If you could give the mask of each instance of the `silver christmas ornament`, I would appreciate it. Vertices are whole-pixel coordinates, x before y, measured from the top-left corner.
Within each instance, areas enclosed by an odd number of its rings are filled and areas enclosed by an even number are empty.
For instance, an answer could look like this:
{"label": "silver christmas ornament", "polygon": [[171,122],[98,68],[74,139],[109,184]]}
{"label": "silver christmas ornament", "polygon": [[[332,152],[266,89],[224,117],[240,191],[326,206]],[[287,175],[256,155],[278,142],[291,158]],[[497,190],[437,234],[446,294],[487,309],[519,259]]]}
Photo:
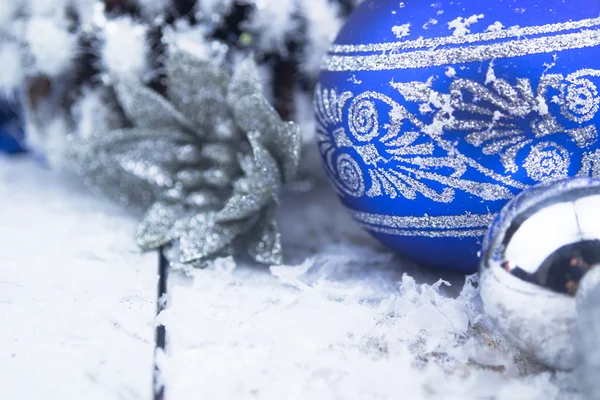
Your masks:
{"label": "silver christmas ornament", "polygon": [[592,272],[588,273],[584,279],[587,285],[579,288],[579,296],[582,300],[578,302],[578,319],[576,325],[576,332],[574,341],[576,353],[578,357],[578,375],[580,379],[580,385],[582,390],[586,395],[588,399],[600,399],[600,351],[600,283],[600,268],[595,268]]}
{"label": "silver christmas ornament", "polygon": [[114,87],[118,103],[132,126],[124,129],[96,132],[92,138],[72,140],[69,154],[77,169],[91,186],[107,194],[129,207],[148,210],[137,231],[137,241],[141,248],[148,250],[171,243],[178,245],[178,262],[201,265],[207,260],[217,256],[247,251],[257,262],[277,264],[282,262],[280,239],[273,208],[278,204],[282,185],[294,179],[300,159],[301,138],[298,126],[291,122],[284,122],[263,96],[260,75],[252,58],[238,64],[231,76],[216,63],[198,58],[183,50],[173,49],[167,63],[167,93],[165,98],[130,76],[114,78]]}
{"label": "silver christmas ornament", "polygon": [[485,309],[502,333],[520,349],[530,354],[549,367],[560,369],[572,369],[581,363],[581,351],[577,351],[576,325],[584,322],[578,321],[578,310],[587,300],[600,281],[600,222],[600,179],[588,178],[574,178],[540,184],[519,194],[504,207],[492,224],[484,241],[480,272],[481,295]]}

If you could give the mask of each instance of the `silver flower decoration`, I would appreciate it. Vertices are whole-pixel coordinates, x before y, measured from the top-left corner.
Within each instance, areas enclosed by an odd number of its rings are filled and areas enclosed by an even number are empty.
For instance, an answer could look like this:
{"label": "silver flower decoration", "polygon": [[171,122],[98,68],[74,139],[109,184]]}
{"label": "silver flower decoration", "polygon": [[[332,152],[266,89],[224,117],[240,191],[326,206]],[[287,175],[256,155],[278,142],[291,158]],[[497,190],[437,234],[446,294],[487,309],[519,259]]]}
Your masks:
{"label": "silver flower decoration", "polygon": [[114,86],[117,99],[125,115],[134,126],[108,132],[99,132],[91,139],[75,141],[70,152],[78,171],[83,174],[87,182],[129,207],[145,209],[146,213],[137,230],[137,242],[142,249],[149,250],[171,243],[178,245],[179,262],[200,265],[213,257],[247,251],[257,262],[275,264],[282,263],[281,243],[274,210],[279,201],[282,185],[294,179],[300,159],[301,137],[298,126],[292,122],[284,122],[263,96],[259,73],[253,60],[249,58],[239,64],[231,76],[214,63],[199,59],[183,50],[175,50],[167,62],[167,93],[165,98],[133,78],[118,77]]}

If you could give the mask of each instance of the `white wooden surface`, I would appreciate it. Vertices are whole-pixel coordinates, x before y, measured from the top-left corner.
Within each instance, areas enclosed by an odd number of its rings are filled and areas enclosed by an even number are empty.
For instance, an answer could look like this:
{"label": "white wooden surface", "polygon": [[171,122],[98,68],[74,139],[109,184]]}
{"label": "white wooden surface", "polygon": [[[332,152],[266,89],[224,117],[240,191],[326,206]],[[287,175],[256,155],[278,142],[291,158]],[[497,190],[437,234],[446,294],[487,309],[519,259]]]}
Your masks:
{"label": "white wooden surface", "polygon": [[4,399],[151,399],[154,338],[154,321],[157,273],[157,258],[155,254],[140,255],[133,239],[135,220],[105,199],[98,199],[73,179],[47,170],[30,160],[0,158],[0,396]]}

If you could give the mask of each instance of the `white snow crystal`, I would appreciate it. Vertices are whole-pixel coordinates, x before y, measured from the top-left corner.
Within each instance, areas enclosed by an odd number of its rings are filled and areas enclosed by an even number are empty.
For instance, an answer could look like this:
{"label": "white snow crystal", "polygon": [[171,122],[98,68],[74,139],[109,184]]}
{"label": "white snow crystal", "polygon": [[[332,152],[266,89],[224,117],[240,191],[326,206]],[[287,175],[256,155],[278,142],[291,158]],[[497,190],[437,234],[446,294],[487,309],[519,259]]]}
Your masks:
{"label": "white snow crystal", "polygon": [[512,26],[508,29],[511,34],[515,35],[519,35],[520,27],[519,25],[514,25],[516,26]]}
{"label": "white snow crystal", "polygon": [[453,28],[453,36],[463,36],[470,33],[470,29],[468,29],[471,25],[475,23],[484,18],[484,14],[480,14],[478,15],[473,15],[467,18],[459,17],[448,23],[448,28],[452,30]]}
{"label": "white snow crystal", "polygon": [[22,4],[22,0],[0,0],[0,29],[4,29],[12,22],[15,15],[17,11]]}
{"label": "white snow crystal", "polygon": [[400,39],[405,38],[403,37],[409,36],[410,32],[410,28],[411,24],[410,23],[406,23],[406,24],[394,26],[392,27],[392,31],[397,38]]}
{"label": "white snow crystal", "polygon": [[[164,10],[171,6],[171,0],[137,0],[137,3],[141,6],[142,12],[147,18],[155,18],[162,14]],[[204,1],[200,2],[204,4]]]}
{"label": "white snow crystal", "polygon": [[445,73],[445,75],[451,78],[455,77],[456,75],[456,70],[452,67],[447,67]]}
{"label": "white snow crystal", "polygon": [[58,115],[51,120],[46,122],[43,127],[38,127],[34,124],[29,123],[26,130],[25,143],[27,148],[37,154],[41,155],[46,158],[50,166],[58,170],[65,166],[64,152],[66,148],[66,137],[69,132],[67,120],[62,116]]}
{"label": "white snow crystal", "polygon": [[493,82],[497,79],[495,75],[494,68],[494,63],[495,62],[491,61],[487,70],[485,83],[486,85]]}
{"label": "white snow crystal", "polygon": [[59,13],[63,12],[67,4],[71,2],[71,0],[26,0],[28,9],[33,15],[40,16],[50,16],[59,15]]}
{"label": "white snow crystal", "polygon": [[430,25],[435,25],[440,21],[436,20],[438,19],[430,18],[428,22],[423,25],[423,29],[428,29]]}
{"label": "white snow crystal", "polygon": [[423,103],[419,105],[419,110],[421,114],[426,114],[434,111],[429,103]]}
{"label": "white snow crystal", "polygon": [[342,22],[339,16],[339,8],[336,4],[332,4],[327,0],[307,0],[302,3],[302,11],[307,21],[307,43],[301,63],[301,68],[306,72],[315,76],[319,73],[321,61],[327,50],[341,26]]}
{"label": "white snow crystal", "polygon": [[206,59],[210,58],[213,51],[211,48],[211,42],[206,39],[209,31],[201,25],[192,27],[188,22],[180,21],[173,27],[169,27],[165,29],[164,34],[165,41],[170,44],[168,50],[170,51],[174,48],[183,50],[191,54],[200,59]]}
{"label": "white snow crystal", "polygon": [[110,107],[102,96],[102,89],[96,89],[84,88],[81,96],[78,101],[73,107],[73,111],[75,119],[78,123],[76,134],[83,139],[89,139],[96,131],[100,132],[109,130],[112,116],[114,111],[110,109]]}
{"label": "white snow crystal", "polygon": [[32,17],[28,24],[26,34],[26,38],[30,50],[36,61],[35,66],[41,72],[53,76],[63,73],[70,65],[76,51],[76,40],[74,35],[69,33],[66,29],[57,24],[55,20],[45,17]]}
{"label": "white snow crystal", "polygon": [[104,14],[104,3],[100,3],[95,0],[74,0],[72,4],[80,20],[81,25],[85,30],[89,25],[95,24],[98,26],[102,26],[106,20],[106,16]]}
{"label": "white snow crystal", "polygon": [[358,79],[355,74],[352,74],[347,80],[347,81],[357,85],[362,84],[362,80]]}
{"label": "white snow crystal", "polygon": [[135,22],[130,17],[124,17],[108,21],[106,26],[103,47],[101,52],[103,61],[110,72],[121,74],[132,74],[138,76],[142,76],[147,69],[147,58],[148,46],[145,39],[146,27]]}
{"label": "white snow crystal", "polygon": [[[222,15],[229,11],[233,4],[233,0],[203,0],[197,2],[197,11],[201,17],[210,18],[214,15]],[[145,0],[148,1],[153,1],[151,0]]]}
{"label": "white snow crystal", "polygon": [[23,72],[21,62],[21,50],[17,43],[10,42],[0,43],[0,64],[2,67],[2,73],[0,73],[0,90],[5,96],[9,96],[22,82],[23,76]]}
{"label": "white snow crystal", "polygon": [[256,8],[250,19],[243,27],[257,33],[256,37],[258,41],[257,45],[264,52],[275,51],[287,56],[286,51],[285,43],[290,32],[297,32],[299,27],[299,23],[293,19],[293,15],[298,11],[298,3],[294,0],[262,0],[256,2]]}
{"label": "white snow crystal", "polygon": [[550,112],[549,111],[548,105],[544,97],[541,94],[536,97],[536,99],[538,107],[538,112],[540,116],[546,115]]}
{"label": "white snow crystal", "polygon": [[486,30],[486,32],[496,32],[501,31],[504,27],[504,26],[501,22],[497,21],[495,23],[489,26]]}

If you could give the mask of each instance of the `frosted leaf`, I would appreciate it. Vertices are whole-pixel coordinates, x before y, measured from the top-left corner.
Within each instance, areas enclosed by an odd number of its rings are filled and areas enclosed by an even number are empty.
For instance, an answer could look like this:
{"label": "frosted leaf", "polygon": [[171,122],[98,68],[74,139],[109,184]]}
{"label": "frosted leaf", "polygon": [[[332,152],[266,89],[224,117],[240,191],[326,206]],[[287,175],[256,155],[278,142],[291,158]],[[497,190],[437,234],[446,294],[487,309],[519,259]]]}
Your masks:
{"label": "frosted leaf", "polygon": [[282,130],[275,140],[275,148],[279,148],[280,157],[283,159],[283,163],[282,167],[283,171],[283,178],[285,182],[292,182],[295,178],[300,164],[302,147],[302,134],[299,126],[293,122],[284,122],[283,125]]}
{"label": "frosted leaf", "polygon": [[253,231],[249,234],[250,239],[248,245],[248,252],[255,261],[265,264],[278,265],[283,262],[282,252],[281,237],[277,223],[275,219],[271,217],[265,217],[262,223],[259,224],[258,228]]}
{"label": "frosted leaf", "polygon": [[76,36],[63,27],[56,24],[52,18],[46,17],[33,17],[28,21],[24,38],[27,42],[29,49],[35,60],[35,67],[38,71],[51,77],[56,76],[64,72],[71,66],[76,54],[77,42]]}
{"label": "frosted leaf", "polygon": [[227,100],[232,107],[235,107],[236,102],[242,97],[262,93],[262,87],[261,78],[256,64],[252,58],[248,57],[237,65],[235,69],[228,87]]}
{"label": "frosted leaf", "polygon": [[243,228],[244,224],[240,223],[220,224],[216,223],[214,213],[209,212],[199,214],[192,218],[186,231],[182,236],[180,240],[180,261],[184,263],[197,262],[220,255],[220,252],[232,243],[239,234],[243,232]]}
{"label": "frosted leaf", "polygon": [[248,135],[253,150],[255,163],[252,170],[248,170],[249,174],[246,176],[234,186],[234,193],[227,202],[222,210],[219,211],[216,217],[219,222],[237,221],[250,218],[258,214],[263,208],[271,206],[273,200],[278,201],[278,195],[281,190],[281,175],[276,162],[266,149],[262,145],[258,139],[258,135],[254,133]]}
{"label": "frosted leaf", "polygon": [[202,60],[185,51],[174,49],[167,62],[168,90],[168,96],[174,107],[178,110],[198,127],[214,129],[219,119],[226,119],[228,112],[226,101],[226,94],[229,78],[227,74],[221,70],[219,66],[207,60]]}
{"label": "frosted leaf", "polygon": [[139,225],[138,225],[136,237],[138,245],[144,250],[149,250],[157,248],[171,241],[172,237],[168,234],[172,229],[175,223],[183,214],[186,208],[181,204],[171,204],[163,202],[156,202],[148,211]]}
{"label": "frosted leaf", "polygon": [[[78,168],[95,187],[116,197],[126,205],[144,209],[158,199],[159,203],[152,206],[138,229],[139,246],[147,250],[173,242],[178,250],[178,262],[202,267],[209,259],[219,255],[249,252],[255,259],[270,263],[281,262],[281,246],[276,224],[269,217],[279,200],[283,179],[292,180],[299,164],[301,140],[298,125],[283,122],[261,94],[260,76],[252,59],[243,61],[231,79],[216,63],[198,58],[190,53],[175,49],[167,62],[168,96],[164,97],[130,78],[119,78],[115,84],[117,98],[126,115],[135,128],[102,132],[85,141],[79,141],[73,147]],[[250,231],[256,234],[251,237],[246,236]],[[230,98],[226,100],[228,89]]]}
{"label": "frosted leaf", "polygon": [[274,199],[278,202],[278,197],[281,191],[281,174],[276,161],[261,143],[259,134],[255,132],[248,134],[248,139],[251,144],[257,171],[254,178],[257,182],[257,186],[264,186],[268,187]]}
{"label": "frosted leaf", "polygon": [[100,135],[97,135],[92,141],[83,141],[79,144],[87,146],[91,148],[104,148],[114,150],[116,150],[115,144],[138,142],[144,140],[155,140],[164,139],[174,143],[176,142],[185,141],[189,136],[177,130],[167,128],[155,129],[148,129],[130,128],[128,129],[119,129],[108,132],[104,132]]}
{"label": "frosted leaf", "polygon": [[263,141],[268,149],[279,163],[283,171],[283,178],[286,183],[293,180],[296,174],[300,159],[301,145],[301,137],[299,128],[294,122],[284,123],[273,108],[262,95],[254,94],[242,98],[237,101],[233,107],[234,114],[237,122],[242,129],[247,132],[258,131],[263,135]]}
{"label": "frosted leaf", "polygon": [[185,128],[193,132],[193,128],[183,115],[179,112],[164,98],[152,90],[144,86],[140,81],[130,78],[119,78],[114,86],[116,94],[120,104],[129,120],[139,128]]}
{"label": "frosted leaf", "polygon": [[271,190],[265,190],[261,191],[255,190],[249,193],[234,193],[228,200],[223,209],[216,214],[216,220],[223,223],[235,221],[240,221],[251,217],[258,214],[261,209],[271,200]]}

